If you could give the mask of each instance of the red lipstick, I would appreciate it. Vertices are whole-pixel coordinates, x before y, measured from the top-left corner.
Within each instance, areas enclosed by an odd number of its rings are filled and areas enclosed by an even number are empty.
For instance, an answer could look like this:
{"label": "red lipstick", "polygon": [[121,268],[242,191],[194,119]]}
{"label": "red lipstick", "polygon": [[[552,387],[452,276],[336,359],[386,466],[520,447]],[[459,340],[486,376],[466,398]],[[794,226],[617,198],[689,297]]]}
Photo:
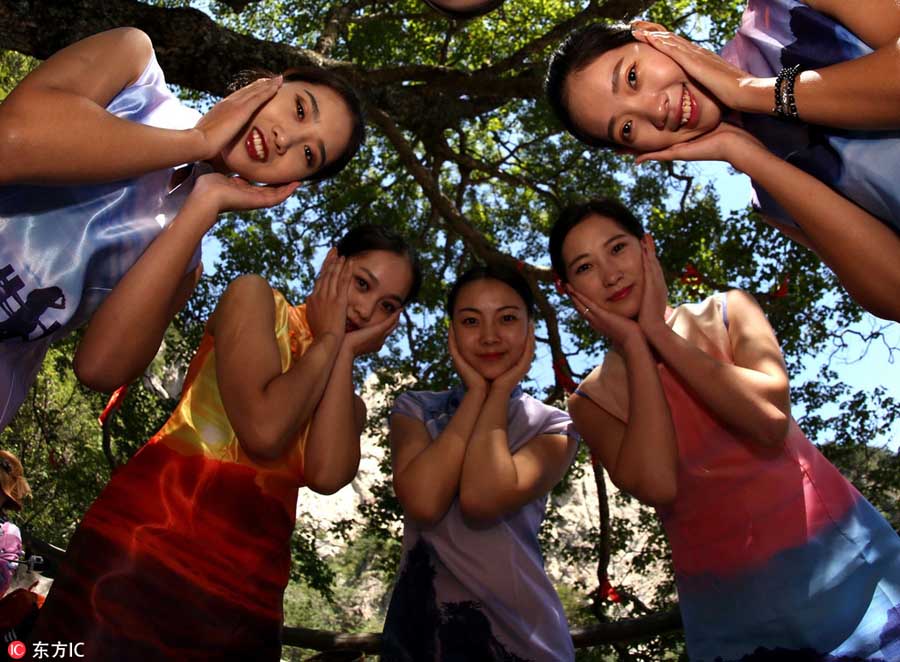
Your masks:
{"label": "red lipstick", "polygon": [[628,296],[632,291],[634,286],[632,285],[624,288],[616,292],[607,299],[608,301],[613,302],[617,302],[622,300]]}

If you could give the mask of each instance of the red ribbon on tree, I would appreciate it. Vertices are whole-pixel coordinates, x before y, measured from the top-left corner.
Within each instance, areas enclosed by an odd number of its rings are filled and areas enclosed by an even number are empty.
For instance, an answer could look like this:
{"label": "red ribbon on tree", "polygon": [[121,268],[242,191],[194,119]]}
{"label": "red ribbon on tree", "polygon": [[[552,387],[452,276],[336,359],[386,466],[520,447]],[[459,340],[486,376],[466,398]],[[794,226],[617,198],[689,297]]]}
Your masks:
{"label": "red ribbon on tree", "polygon": [[568,393],[572,393],[577,389],[577,385],[571,377],[563,359],[558,360],[554,361],[553,366],[554,373],[556,377],[556,381],[563,386],[564,390]]}
{"label": "red ribbon on tree", "polygon": [[684,272],[681,274],[680,279],[682,283],[690,285],[700,285],[703,281],[703,275],[697,270],[695,266],[688,262],[685,267]]}
{"label": "red ribbon on tree", "polygon": [[771,295],[775,298],[783,298],[788,295],[789,289],[789,283],[790,279],[789,275],[785,275],[782,281],[776,291]]}
{"label": "red ribbon on tree", "polygon": [[98,422],[102,428],[103,427],[107,418],[113,413],[119,409],[128,391],[128,386],[124,385],[114,391],[104,409],[98,418]]}
{"label": "red ribbon on tree", "polygon": [[604,576],[602,584],[599,591],[601,598],[610,600],[612,602],[617,603],[621,602],[621,597],[614,586],[609,582],[608,576]]}

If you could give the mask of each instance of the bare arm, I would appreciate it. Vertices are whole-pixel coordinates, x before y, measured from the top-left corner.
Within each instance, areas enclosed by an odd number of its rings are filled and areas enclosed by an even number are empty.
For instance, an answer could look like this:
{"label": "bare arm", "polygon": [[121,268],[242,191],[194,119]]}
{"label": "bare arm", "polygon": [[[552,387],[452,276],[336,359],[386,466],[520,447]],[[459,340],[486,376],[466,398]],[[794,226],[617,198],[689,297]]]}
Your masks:
{"label": "bare arm", "polygon": [[681,337],[666,325],[659,325],[647,330],[647,338],[666,363],[690,388],[695,395],[720,421],[761,445],[774,446],[782,442],[788,431],[790,423],[790,408],[789,385],[780,349],[770,326],[755,301],[746,293],[735,290],[727,294],[729,329],[735,364],[719,361]]}
{"label": "bare arm", "polygon": [[882,221],[814,177],[774,155],[760,144],[734,149],[729,160],[734,167],[749,175],[771,195],[797,223],[807,246],[816,252],[837,276],[850,295],[866,310],[885,319],[900,320],[900,303],[896,295],[900,288],[900,237]]}
{"label": "bare arm", "polygon": [[[224,407],[241,445],[249,455],[265,460],[278,459],[295,441],[297,436],[312,417],[326,388],[343,339],[342,327],[346,318],[346,289],[349,282],[349,271],[338,266],[323,278],[331,282],[324,287],[329,297],[321,306],[333,318],[313,325],[307,300],[307,316],[314,333],[314,342],[286,372],[282,372],[280,353],[274,332],[275,308],[271,290],[265,280],[257,276],[242,276],[229,285],[208,325],[209,332],[215,336],[217,377]],[[344,297],[338,296],[342,284]]]}
{"label": "bare arm", "polygon": [[293,184],[275,188],[252,186],[240,180],[226,178],[216,173],[200,177],[179,213],[152,243],[116,286],[93,316],[75,355],[75,370],[81,382],[95,390],[111,391],[136,379],[146,368],[157,352],[167,327],[189,297],[200,275],[200,269],[186,273],[189,264],[205,233],[216,222],[220,210],[265,207],[280,203],[296,188]]}
{"label": "bare arm", "polygon": [[511,393],[528,372],[533,358],[534,346],[533,326],[529,321],[529,333],[525,350],[517,362],[491,382],[487,397],[480,411],[466,451],[460,479],[459,494],[461,512],[469,519],[486,524],[517,510],[530,501],[547,493],[562,477],[568,467],[576,442],[558,434],[539,435],[531,440],[514,454],[510,453],[508,435],[508,406]]}
{"label": "bare arm", "polygon": [[677,493],[677,442],[669,408],[659,377],[655,361],[645,341],[635,342],[623,351],[627,367],[629,402],[628,424],[624,424],[586,397],[576,393],[569,398],[568,409],[576,428],[591,450],[592,456],[604,466],[616,486],[643,502],[655,506],[667,505],[675,500]]}
{"label": "bare arm", "polygon": [[394,414],[391,418],[390,427],[394,490],[407,516],[425,524],[435,524],[443,517],[458,494],[463,462],[467,446],[485,398],[484,392],[467,390],[460,405],[447,426],[436,439],[432,440],[423,422],[400,414]]}
{"label": "bare arm", "polygon": [[751,177],[769,193],[798,224],[801,233],[791,236],[816,252],[836,275],[853,298],[869,312],[887,319],[900,320],[900,303],[896,295],[900,288],[900,237],[883,222],[811,175],[774,155],[757,140],[739,128],[723,123],[713,131],[692,141],[678,144],[660,152],[644,154],[638,157],[637,163],[648,160],[724,160]]}
{"label": "bare arm", "polygon": [[399,320],[400,310],[378,324],[353,331],[345,336],[324,393],[313,417],[304,454],[304,473],[307,484],[314,491],[325,494],[333,493],[350,482],[357,473],[360,457],[360,437],[366,421],[366,408],[361,398],[354,393],[352,377],[353,360],[358,356],[378,351]]}
{"label": "bare arm", "polygon": [[512,455],[510,451],[507,436],[509,391],[492,387],[478,419],[465,455],[460,481],[460,508],[467,518],[480,522],[489,523],[517,510],[529,502],[548,493],[567,471],[577,442],[561,434],[538,435]]}
{"label": "bare arm", "polygon": [[271,290],[265,280],[256,276],[242,276],[230,284],[209,323],[209,331],[216,337],[216,367],[220,391],[227,415],[243,448],[249,455],[268,460],[279,458],[294,441],[315,410],[324,391],[339,348],[339,342],[331,333],[317,338],[300,359],[282,374],[280,354],[274,333],[275,308]]}
{"label": "bare arm", "polygon": [[638,313],[638,322],[603,310],[601,306],[570,286],[568,290],[575,307],[595,331],[609,338],[625,360],[629,399],[628,423],[624,424],[586,398],[576,394],[569,398],[569,410],[577,429],[591,449],[593,456],[605,466],[614,484],[644,502],[656,506],[672,503],[677,495],[677,441],[670,411],[644,328],[647,324],[664,323],[667,292],[661,269],[652,250],[656,250],[649,234],[642,241],[642,267],[644,275],[641,302]]}
{"label": "bare arm", "polygon": [[[849,129],[900,129],[900,5],[894,0],[868,0],[862,10],[860,4],[841,0],[807,0],[806,4],[842,23],[874,50],[871,54],[814,70],[804,71],[796,78],[794,90],[797,108],[801,119],[810,123]],[[656,24],[638,21],[633,26],[642,30],[634,36],[673,58],[690,75],[727,106],[736,110],[764,114],[774,114],[775,77],[755,77],[726,62],[716,54],[702,48]]]}
{"label": "bare arm", "polygon": [[14,183],[79,183],[117,180],[176,165],[215,157],[243,126],[258,107],[274,95],[281,83],[279,79],[268,79],[238,91],[216,106],[191,130],[174,130],[151,127],[119,118],[106,111],[105,107],[115,96],[138,78],[148,64],[153,47],[146,34],[134,28],[118,28],[86,38],[56,53],[23,80],[0,106],[0,160],[4,165],[0,175],[0,185]]}
{"label": "bare arm", "polygon": [[352,378],[353,355],[345,349],[343,343],[323,395],[313,417],[304,453],[304,475],[307,485],[313,490],[322,494],[332,494],[351,481],[357,472],[360,459],[360,438],[366,419],[366,406],[354,392]]}

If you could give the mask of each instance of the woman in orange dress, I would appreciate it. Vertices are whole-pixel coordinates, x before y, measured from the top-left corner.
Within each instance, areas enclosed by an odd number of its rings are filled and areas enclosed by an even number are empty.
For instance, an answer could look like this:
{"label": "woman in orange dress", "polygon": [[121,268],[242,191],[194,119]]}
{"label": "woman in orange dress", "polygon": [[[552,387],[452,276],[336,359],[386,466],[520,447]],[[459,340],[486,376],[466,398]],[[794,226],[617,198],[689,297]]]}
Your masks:
{"label": "woman in orange dress", "polygon": [[373,225],[351,230],[329,253],[313,291],[303,306],[291,306],[259,276],[241,276],[229,286],[207,324],[206,332],[188,371],[180,401],[168,422],[115,476],[86,514],[69,545],[66,560],[32,635],[32,642],[82,642],[88,659],[141,660],[279,660],[283,592],[289,578],[290,545],[299,486],[329,495],[351,481],[357,470],[366,409],[352,386],[352,368],[355,357],[378,350],[397,323],[401,309],[417,292],[420,278],[417,260],[403,240]]}

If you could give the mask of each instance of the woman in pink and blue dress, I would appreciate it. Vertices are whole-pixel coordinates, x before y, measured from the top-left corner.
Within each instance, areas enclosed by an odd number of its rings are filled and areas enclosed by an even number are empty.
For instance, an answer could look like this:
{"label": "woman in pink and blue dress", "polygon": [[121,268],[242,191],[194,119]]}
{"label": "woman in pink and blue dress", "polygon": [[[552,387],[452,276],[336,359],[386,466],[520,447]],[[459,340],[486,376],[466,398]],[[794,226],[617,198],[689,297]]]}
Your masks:
{"label": "woman in pink and blue dress", "polygon": [[895,175],[900,165],[900,6],[892,0],[873,0],[862,5],[836,0],[749,0],[739,32],[723,49],[721,57],[651,23],[639,22],[633,28],[593,24],[570,35],[552,57],[546,81],[547,98],[566,129],[581,141],[594,146],[613,146],[639,155],[637,160],[723,160],[751,177],[758,206],[765,220],[795,241],[813,249],[836,274],[850,295],[865,309],[887,319],[900,320],[900,188]]}
{"label": "woman in pink and blue dress", "polygon": [[[178,268],[180,278],[173,286],[159,287],[152,279],[131,306],[151,305],[160,314],[150,323],[167,325],[185,303],[200,276],[200,241],[222,211],[268,207],[284,201],[297,187],[297,181],[322,179],[336,174],[357,151],[364,133],[357,95],[339,77],[311,66],[282,76],[259,73],[244,78],[246,84],[203,115],[181,103],[168,87],[148,36],[134,28],[120,28],[88,37],[56,53],[25,78],[0,106],[0,345],[0,430],[9,423],[32,383],[50,343],[88,322],[105,298],[139,260],[155,260],[157,269]],[[154,354],[131,361],[120,360],[114,353],[130,354],[119,343],[130,336],[124,327],[103,343],[110,355],[79,351],[74,364],[81,381],[98,390],[113,390],[138,376]],[[234,189],[230,196],[216,197],[231,206],[211,207],[203,191],[223,185]]]}
{"label": "woman in pink and blue dress", "polygon": [[569,399],[569,410],[577,430],[617,486],[658,510],[670,544],[689,657],[694,662],[798,661],[821,662],[889,662],[900,657],[900,538],[883,516],[824,458],[791,418],[789,383],[778,341],[754,298],[739,290],[715,294],[701,302],[671,307],[653,242],[627,208],[612,200],[593,200],[564,209],[550,235],[550,257],[578,312],[596,332],[610,339],[612,348]]}

